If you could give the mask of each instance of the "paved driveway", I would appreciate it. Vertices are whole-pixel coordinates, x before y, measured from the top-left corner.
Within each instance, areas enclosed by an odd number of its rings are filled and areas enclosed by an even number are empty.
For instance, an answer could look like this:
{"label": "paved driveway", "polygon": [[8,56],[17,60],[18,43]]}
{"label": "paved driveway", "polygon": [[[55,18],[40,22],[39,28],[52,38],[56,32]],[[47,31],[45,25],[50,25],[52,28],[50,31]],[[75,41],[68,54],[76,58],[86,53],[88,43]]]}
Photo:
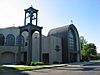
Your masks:
{"label": "paved driveway", "polygon": [[82,69],[84,68],[80,68],[70,67],[72,68],[66,67],[55,67],[57,68],[47,69],[34,70],[30,71],[20,71],[6,72],[0,72],[0,75],[100,75],[100,68],[86,68]]}
{"label": "paved driveway", "polygon": [[80,67],[79,66],[77,67],[73,66],[75,67],[71,66],[72,67],[68,66],[60,67],[56,67],[49,69],[42,69],[38,70],[26,71],[20,71],[6,72],[0,72],[0,75],[100,75],[100,63],[96,63],[93,65],[88,65]]}

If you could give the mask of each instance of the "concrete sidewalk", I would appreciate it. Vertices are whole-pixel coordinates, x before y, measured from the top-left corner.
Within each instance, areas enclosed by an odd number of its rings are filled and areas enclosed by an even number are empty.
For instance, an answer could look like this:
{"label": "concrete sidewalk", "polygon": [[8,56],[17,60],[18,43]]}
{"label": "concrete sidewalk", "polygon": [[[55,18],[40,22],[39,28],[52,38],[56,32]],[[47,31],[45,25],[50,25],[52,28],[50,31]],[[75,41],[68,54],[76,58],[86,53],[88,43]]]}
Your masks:
{"label": "concrete sidewalk", "polygon": [[[53,67],[57,67],[68,66],[68,64],[54,64],[52,65],[39,65],[42,66]],[[28,67],[30,66],[24,65],[3,65],[1,66],[8,67]],[[37,66],[39,66],[38,64]]]}
{"label": "concrete sidewalk", "polygon": [[80,67],[88,65],[95,64],[97,62],[77,62],[79,63],[75,62],[77,63],[71,63],[63,64],[59,64],[47,65],[50,67],[60,67],[64,66],[73,67]]}
{"label": "concrete sidewalk", "polygon": [[[79,67],[91,64],[95,64],[97,62],[80,62],[76,63],[72,63],[62,64],[58,64],[46,65],[44,66],[53,67],[61,67],[65,66],[74,67]],[[24,65],[3,65],[1,66],[10,67],[28,67],[30,66]]]}
{"label": "concrete sidewalk", "polygon": [[79,67],[89,65],[97,63],[98,62],[80,62],[76,63],[69,63],[68,66],[77,67]]}

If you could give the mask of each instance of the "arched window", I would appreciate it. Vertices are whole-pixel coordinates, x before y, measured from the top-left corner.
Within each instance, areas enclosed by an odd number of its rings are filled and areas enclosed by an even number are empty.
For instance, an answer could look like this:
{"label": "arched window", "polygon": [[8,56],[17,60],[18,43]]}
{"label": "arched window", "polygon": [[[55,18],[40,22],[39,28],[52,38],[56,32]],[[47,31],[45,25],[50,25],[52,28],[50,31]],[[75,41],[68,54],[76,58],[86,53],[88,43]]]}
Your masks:
{"label": "arched window", "polygon": [[68,33],[68,46],[69,50],[74,51],[75,49],[75,39],[74,32],[71,28]]}
{"label": "arched window", "polygon": [[6,45],[9,46],[14,46],[15,44],[15,39],[14,35],[10,34],[8,34],[6,38]]}
{"label": "arched window", "polygon": [[0,34],[0,46],[3,46],[4,44],[5,38],[3,34]]}
{"label": "arched window", "polygon": [[[16,44],[18,47],[20,40],[19,41],[20,37],[20,36],[17,36],[16,40]],[[21,46],[24,46],[24,37],[21,35]]]}

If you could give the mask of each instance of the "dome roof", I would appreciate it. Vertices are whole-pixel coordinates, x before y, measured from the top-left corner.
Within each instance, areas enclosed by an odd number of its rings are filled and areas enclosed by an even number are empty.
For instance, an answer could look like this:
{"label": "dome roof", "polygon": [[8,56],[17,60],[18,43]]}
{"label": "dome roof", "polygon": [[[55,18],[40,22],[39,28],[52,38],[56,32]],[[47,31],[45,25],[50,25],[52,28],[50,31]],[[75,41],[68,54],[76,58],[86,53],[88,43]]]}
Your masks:
{"label": "dome roof", "polygon": [[69,28],[74,27],[76,30],[76,28],[72,23],[71,25],[67,25],[65,26],[52,29],[48,32],[48,36],[58,34],[60,34],[68,31]]}

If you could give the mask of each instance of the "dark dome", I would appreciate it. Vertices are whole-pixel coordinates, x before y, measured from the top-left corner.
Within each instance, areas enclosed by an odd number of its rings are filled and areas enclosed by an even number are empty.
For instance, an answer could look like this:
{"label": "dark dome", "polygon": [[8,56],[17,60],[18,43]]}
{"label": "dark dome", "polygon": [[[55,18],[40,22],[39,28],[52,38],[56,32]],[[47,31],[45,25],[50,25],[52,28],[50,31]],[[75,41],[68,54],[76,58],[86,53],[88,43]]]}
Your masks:
{"label": "dark dome", "polygon": [[52,29],[48,32],[48,36],[59,33],[66,32],[69,27],[69,25],[65,26]]}
{"label": "dark dome", "polygon": [[75,30],[76,31],[77,31],[76,27],[72,24],[68,25],[65,26],[52,29],[48,32],[48,36],[54,35],[52,36],[58,36],[56,35],[60,36],[63,34],[61,33],[66,33],[69,29],[70,28],[74,28]]}
{"label": "dark dome", "polygon": [[[62,60],[64,63],[71,62],[71,61],[76,61],[77,60],[77,56],[79,56],[79,54],[77,52],[80,52],[80,40],[79,40],[79,34],[78,34],[77,28],[73,24],[67,25],[62,27],[54,28],[54,29],[52,29],[48,32],[48,36],[55,36],[55,37],[58,37],[61,38],[62,51],[63,53],[62,53]],[[73,55],[75,54],[75,55],[77,55],[77,56],[75,56],[75,60],[74,59],[73,60],[69,58],[72,55],[70,55],[71,54],[71,50],[72,48],[71,47],[73,46],[73,47],[76,47],[73,49],[75,52]],[[73,39],[74,41],[72,41],[72,38],[69,37],[72,34],[70,32],[71,31],[73,35]],[[73,45],[72,43],[74,43]],[[76,52],[77,54],[75,54]],[[71,42],[70,39],[71,39]],[[67,59],[67,60],[66,60]]]}

